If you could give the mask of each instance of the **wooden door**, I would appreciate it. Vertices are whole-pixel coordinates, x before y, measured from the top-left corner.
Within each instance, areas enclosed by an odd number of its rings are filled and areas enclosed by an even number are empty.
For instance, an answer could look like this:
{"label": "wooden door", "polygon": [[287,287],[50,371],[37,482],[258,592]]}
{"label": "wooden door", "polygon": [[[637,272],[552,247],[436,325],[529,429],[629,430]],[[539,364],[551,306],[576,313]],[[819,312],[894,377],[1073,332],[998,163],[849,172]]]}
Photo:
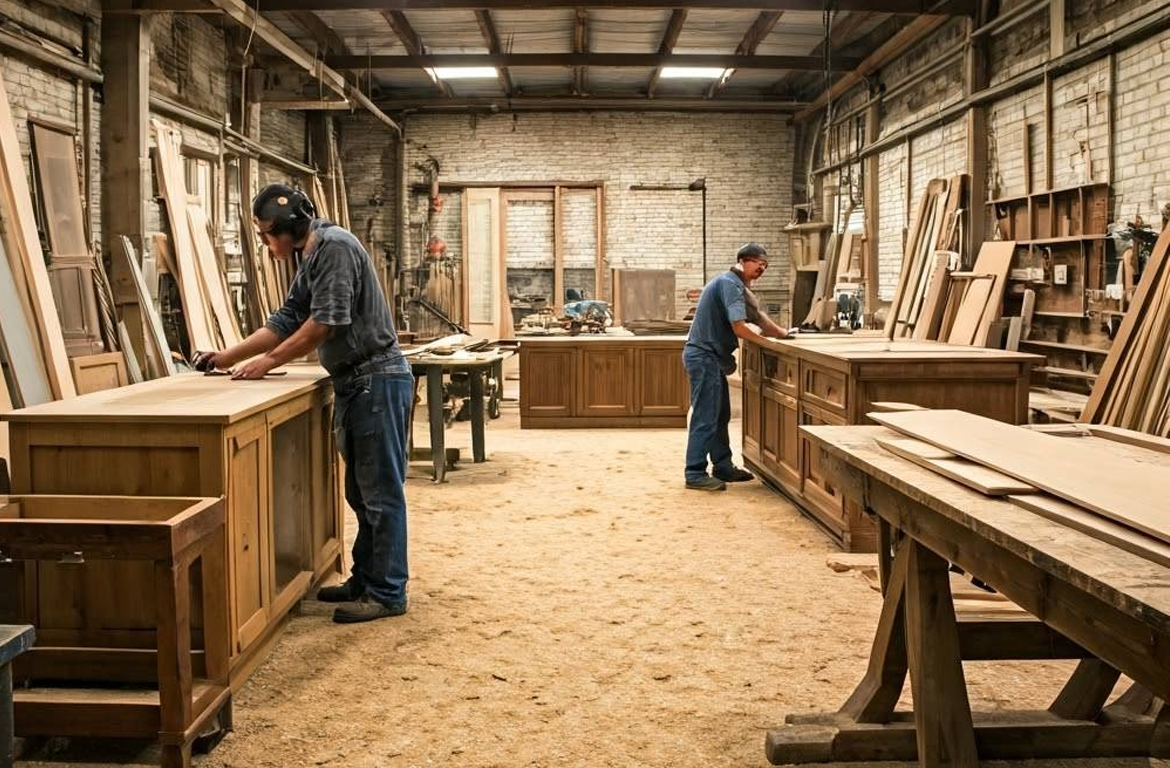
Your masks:
{"label": "wooden door", "polygon": [[501,245],[501,209],[499,188],[467,188],[463,194],[464,244],[463,267],[463,294],[466,324],[472,335],[483,338],[495,339],[511,335],[510,305],[507,299],[504,264]]}
{"label": "wooden door", "polygon": [[577,415],[589,417],[628,417],[634,415],[634,349],[627,347],[595,346],[586,343],[581,349],[579,366]]}
{"label": "wooden door", "polygon": [[228,440],[229,457],[228,476],[228,524],[230,528],[229,564],[232,600],[233,655],[242,652],[261,635],[266,626],[273,595],[269,549],[269,515],[267,430],[262,416],[259,423],[252,423],[237,431]]}
{"label": "wooden door", "polygon": [[689,409],[689,385],[679,348],[675,347],[643,348],[637,350],[638,396],[636,404],[638,415],[649,417],[665,416],[685,418]]}
{"label": "wooden door", "polygon": [[574,415],[576,368],[576,356],[572,347],[549,348],[534,348],[522,346],[520,368],[521,418],[538,417],[549,417],[568,418]]}

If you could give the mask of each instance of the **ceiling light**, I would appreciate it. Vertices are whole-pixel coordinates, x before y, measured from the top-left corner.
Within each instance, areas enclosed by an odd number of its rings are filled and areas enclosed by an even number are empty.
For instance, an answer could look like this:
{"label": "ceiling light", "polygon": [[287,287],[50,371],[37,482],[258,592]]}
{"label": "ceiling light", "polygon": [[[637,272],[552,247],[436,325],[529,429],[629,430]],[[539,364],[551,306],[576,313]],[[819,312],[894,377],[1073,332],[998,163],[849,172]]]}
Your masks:
{"label": "ceiling light", "polygon": [[665,79],[717,79],[722,77],[726,70],[719,67],[684,67],[666,66],[662,68],[661,77]]}
{"label": "ceiling light", "polygon": [[471,66],[466,67],[436,67],[431,70],[435,77],[442,80],[465,79],[480,79],[497,78],[497,73],[496,68],[488,66],[481,67]]}

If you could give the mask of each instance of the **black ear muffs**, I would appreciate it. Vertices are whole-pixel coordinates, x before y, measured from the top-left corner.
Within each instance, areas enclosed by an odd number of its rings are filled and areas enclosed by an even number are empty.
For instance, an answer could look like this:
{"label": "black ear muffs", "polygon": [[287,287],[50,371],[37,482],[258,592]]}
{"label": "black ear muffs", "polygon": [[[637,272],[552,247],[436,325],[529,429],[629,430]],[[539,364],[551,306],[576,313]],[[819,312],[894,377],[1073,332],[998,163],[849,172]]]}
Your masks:
{"label": "black ear muffs", "polygon": [[303,192],[282,184],[273,184],[260,191],[253,203],[253,215],[256,220],[270,222],[269,232],[274,235],[293,234],[303,226],[303,222],[309,221],[317,215],[314,205]]}

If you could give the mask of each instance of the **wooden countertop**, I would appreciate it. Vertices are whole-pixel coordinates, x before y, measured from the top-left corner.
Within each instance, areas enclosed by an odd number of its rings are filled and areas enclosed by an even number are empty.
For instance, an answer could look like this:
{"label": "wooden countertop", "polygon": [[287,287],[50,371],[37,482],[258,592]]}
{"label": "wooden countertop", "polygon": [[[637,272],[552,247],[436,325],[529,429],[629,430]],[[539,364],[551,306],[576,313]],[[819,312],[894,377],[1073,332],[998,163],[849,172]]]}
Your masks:
{"label": "wooden countertop", "polygon": [[577,336],[562,335],[552,336],[522,336],[517,338],[521,345],[533,343],[662,343],[666,342],[683,344],[688,337],[684,335],[652,335],[648,336],[596,334],[582,334]]}
{"label": "wooden countertop", "polygon": [[0,415],[0,419],[12,422],[171,423],[207,423],[230,424],[319,387],[328,382],[328,374],[318,366],[297,364],[280,368],[288,374],[255,381],[237,381],[228,376],[207,376],[196,373],[187,373],[22,409]]}
{"label": "wooden countertop", "polygon": [[825,356],[857,362],[889,360],[895,357],[900,360],[945,361],[1027,362],[1040,365],[1045,358],[1039,355],[978,347],[945,344],[941,342],[904,340],[892,341],[879,337],[836,335],[810,335],[781,340],[769,340],[760,347],[805,357]]}

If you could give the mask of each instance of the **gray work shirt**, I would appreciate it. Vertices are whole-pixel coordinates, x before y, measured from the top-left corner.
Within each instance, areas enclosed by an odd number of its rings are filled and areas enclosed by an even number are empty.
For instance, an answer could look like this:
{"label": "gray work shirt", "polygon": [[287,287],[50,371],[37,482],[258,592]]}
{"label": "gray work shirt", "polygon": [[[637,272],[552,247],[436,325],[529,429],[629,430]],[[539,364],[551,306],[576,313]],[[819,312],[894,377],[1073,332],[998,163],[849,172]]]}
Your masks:
{"label": "gray work shirt", "polygon": [[334,376],[375,356],[401,357],[391,312],[367,252],[350,232],[324,219],[314,219],[301,263],[283,306],[271,315],[265,325],[283,339],[293,335],[310,316],[315,322],[331,327],[332,331],[318,349],[321,365]]}

